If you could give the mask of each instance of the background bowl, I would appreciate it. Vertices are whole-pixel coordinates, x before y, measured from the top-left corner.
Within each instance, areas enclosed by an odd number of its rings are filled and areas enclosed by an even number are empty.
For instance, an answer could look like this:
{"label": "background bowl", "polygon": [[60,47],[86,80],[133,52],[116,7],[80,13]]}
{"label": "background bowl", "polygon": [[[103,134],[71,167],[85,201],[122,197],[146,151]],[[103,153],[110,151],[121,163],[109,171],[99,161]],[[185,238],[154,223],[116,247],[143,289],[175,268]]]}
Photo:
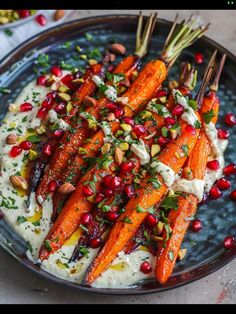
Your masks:
{"label": "background bowl", "polygon": [[[51,64],[57,63],[63,60],[78,66],[83,65],[83,60],[75,58],[76,53],[74,48],[78,45],[86,49],[97,47],[103,52],[110,42],[116,40],[125,44],[129,53],[133,52],[135,44],[135,34],[137,22],[137,15],[111,15],[86,18],[57,26],[31,38],[5,57],[2,61],[0,73],[0,87],[6,87],[14,92],[0,95],[0,114],[2,119],[7,110],[7,104],[13,101],[25,85],[35,77],[34,71],[35,61],[40,53],[45,53],[49,55]],[[188,233],[183,244],[188,251],[185,259],[176,265],[174,273],[166,285],[162,286],[154,280],[145,281],[128,289],[96,289],[79,285],[57,278],[41,269],[28,260],[25,255],[26,245],[7,225],[4,221],[0,221],[0,245],[21,263],[41,276],[71,287],[99,293],[122,294],[138,294],[162,291],[180,286],[207,275],[223,266],[235,257],[236,249],[224,251],[222,243],[225,236],[236,234],[235,206],[229,197],[229,192],[225,192],[221,199],[209,202],[199,208],[197,217],[203,221],[204,228],[199,234]],[[208,38],[203,37],[185,51],[170,72],[170,78],[178,78],[180,61],[194,61],[194,52],[201,51],[205,57],[204,65],[197,66],[200,81],[208,59],[217,47],[220,56],[223,52],[227,52],[227,60],[222,74],[219,94],[221,101],[221,107],[218,126],[224,127],[223,117],[226,112],[235,111],[236,95],[236,57],[218,44]],[[160,51],[171,25],[168,21],[159,19],[154,32],[148,56],[144,58],[143,62],[157,57]],[[226,152],[226,164],[236,160],[235,148],[236,142],[236,131],[232,128],[230,144]],[[93,41],[87,41],[84,35],[88,32],[93,35]],[[235,178],[232,179],[232,187],[236,184]]]}

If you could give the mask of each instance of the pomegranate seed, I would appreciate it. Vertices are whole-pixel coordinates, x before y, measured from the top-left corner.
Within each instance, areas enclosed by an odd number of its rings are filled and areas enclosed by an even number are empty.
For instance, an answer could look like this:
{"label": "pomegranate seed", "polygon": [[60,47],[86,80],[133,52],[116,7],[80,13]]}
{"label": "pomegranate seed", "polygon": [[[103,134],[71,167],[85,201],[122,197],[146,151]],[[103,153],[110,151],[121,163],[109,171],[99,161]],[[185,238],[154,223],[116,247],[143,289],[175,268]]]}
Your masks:
{"label": "pomegranate seed", "polygon": [[199,232],[203,227],[203,225],[201,221],[202,220],[196,219],[194,221],[193,219],[191,226],[191,230],[194,232]]}
{"label": "pomegranate seed", "polygon": [[18,14],[19,14],[20,18],[26,18],[30,16],[30,10],[17,10]]}
{"label": "pomegranate seed", "polygon": [[184,111],[184,107],[181,105],[177,104],[173,109],[172,111],[172,115],[179,116],[181,116],[182,115]]}
{"label": "pomegranate seed", "polygon": [[228,139],[230,135],[231,134],[227,131],[222,129],[218,129],[218,138],[221,139]]}
{"label": "pomegranate seed", "polygon": [[217,186],[213,186],[210,190],[209,192],[209,196],[213,199],[215,200],[220,198],[222,194],[222,193],[218,188]]}
{"label": "pomegranate seed", "polygon": [[52,100],[48,98],[44,100],[43,101],[41,105],[43,108],[50,108],[51,104],[52,104]]}
{"label": "pomegranate seed", "polygon": [[49,110],[45,107],[40,107],[42,108],[39,108],[37,115],[38,118],[40,119],[44,119],[45,118],[48,111]]}
{"label": "pomegranate seed", "polygon": [[49,156],[52,154],[51,147],[51,145],[49,144],[45,144],[43,148],[44,155],[45,154]]}
{"label": "pomegranate seed", "polygon": [[236,190],[235,190],[231,192],[230,196],[233,201],[236,201]]}
{"label": "pomegranate seed", "polygon": [[160,136],[157,141],[157,143],[161,146],[162,146],[166,145],[169,141],[169,139],[163,136]]}
{"label": "pomegranate seed", "polygon": [[228,176],[234,174],[236,174],[236,164],[232,163],[232,164],[227,165],[223,170],[224,175]]}
{"label": "pomegranate seed", "polygon": [[83,186],[82,190],[84,195],[87,196],[92,196],[94,193],[90,186],[88,185],[84,185],[86,186]]}
{"label": "pomegranate seed", "polygon": [[10,157],[14,158],[21,154],[22,150],[22,148],[18,146],[13,146],[10,151],[9,156],[10,154]]}
{"label": "pomegranate seed", "polygon": [[111,181],[113,178],[111,175],[106,175],[103,179],[103,183],[106,187],[110,187]]}
{"label": "pomegranate seed", "polygon": [[132,118],[128,117],[123,117],[122,119],[124,123],[128,124],[132,126],[134,126],[134,120]]}
{"label": "pomegranate seed", "polygon": [[68,74],[64,76],[61,80],[61,82],[65,85],[69,85],[69,87],[71,83],[74,78],[74,76],[70,74]]}
{"label": "pomegranate seed", "polygon": [[50,92],[46,95],[47,97],[47,98],[51,99],[55,99],[57,95],[58,94],[54,91],[51,92]]}
{"label": "pomegranate seed", "polygon": [[104,195],[102,193],[98,193],[96,196],[95,201],[95,203],[99,203],[100,202],[104,199]]}
{"label": "pomegranate seed", "polygon": [[81,218],[81,224],[85,225],[83,226],[87,226],[91,223],[92,219],[92,218],[91,214],[87,213],[84,213]]}
{"label": "pomegranate seed", "polygon": [[32,104],[31,104],[27,102],[26,102],[20,105],[20,111],[23,112],[31,111],[33,108]]}
{"label": "pomegranate seed", "polygon": [[226,249],[230,249],[234,247],[235,243],[234,242],[234,238],[231,236],[227,236],[224,240],[224,246]]}
{"label": "pomegranate seed", "polygon": [[116,118],[120,118],[122,115],[123,117],[124,111],[122,108],[118,107],[117,107],[114,112],[114,114]]}
{"label": "pomegranate seed", "polygon": [[123,162],[120,166],[120,171],[124,173],[130,173],[133,168],[134,170],[135,164],[131,161],[127,161],[129,162]]}
{"label": "pomegranate seed", "polygon": [[39,25],[44,26],[47,24],[47,18],[45,17],[46,16],[41,14],[37,16],[36,17],[35,19],[36,21]]}
{"label": "pomegranate seed", "polygon": [[46,80],[46,76],[42,75],[40,75],[37,79],[37,85],[44,86],[45,86],[46,82],[47,78]]}
{"label": "pomegranate seed", "polygon": [[64,131],[60,129],[56,130],[53,132],[53,134],[56,138],[57,137],[61,137],[64,133]]}
{"label": "pomegranate seed", "polygon": [[113,71],[115,68],[115,66],[113,65],[111,65],[107,68],[108,72],[113,72]]}
{"label": "pomegranate seed", "polygon": [[110,187],[112,190],[116,190],[120,185],[122,181],[123,180],[119,177],[115,176],[116,177],[112,177],[112,179],[110,181]]}
{"label": "pomegranate seed", "polygon": [[155,227],[156,227],[157,223],[157,218],[152,214],[148,214],[145,221],[146,221],[147,225],[152,228]]}
{"label": "pomegranate seed", "polygon": [[62,70],[57,66],[53,66],[51,69],[51,73],[56,76],[59,77],[63,76],[62,75]]}
{"label": "pomegranate seed", "polygon": [[60,113],[64,111],[65,109],[65,104],[63,103],[59,103],[54,107],[54,111],[57,111],[55,112]]}
{"label": "pomegranate seed", "polygon": [[230,188],[231,187],[231,183],[229,181],[222,177],[223,178],[221,178],[217,181],[216,186],[221,190],[226,190]]}
{"label": "pomegranate seed", "polygon": [[195,54],[195,62],[198,64],[202,64],[204,62],[204,58],[203,54],[198,52],[198,53]]}
{"label": "pomegranate seed", "polygon": [[140,266],[140,271],[144,273],[145,274],[151,273],[152,271],[152,267],[150,263],[146,261],[144,261]]}
{"label": "pomegranate seed", "polygon": [[233,113],[229,113],[227,114],[226,114],[224,119],[225,123],[229,126],[231,126],[231,127],[236,125],[236,118],[234,114]]}
{"label": "pomegranate seed", "polygon": [[118,219],[118,214],[115,212],[107,212],[106,215],[106,219],[107,217],[108,221],[112,222],[116,221],[117,217]]}
{"label": "pomegranate seed", "polygon": [[110,198],[112,195],[113,197],[114,191],[111,189],[105,189],[104,191],[105,197]]}
{"label": "pomegranate seed", "polygon": [[95,239],[91,239],[89,242],[89,246],[94,249],[98,248],[101,244],[102,243],[101,238],[93,238]]}
{"label": "pomegranate seed", "polygon": [[28,150],[32,148],[33,144],[29,141],[24,141],[20,143],[20,147],[24,150]]}
{"label": "pomegranate seed", "polygon": [[0,209],[0,220],[3,219],[4,215],[3,211]]}
{"label": "pomegranate seed", "polygon": [[207,162],[207,168],[208,168],[215,171],[220,169],[220,165],[218,160],[214,160]]}
{"label": "pomegranate seed", "polygon": [[164,121],[165,121],[166,128],[167,127],[169,127],[170,125],[170,127],[176,123],[176,120],[172,117],[166,117]]}
{"label": "pomegranate seed", "polygon": [[186,132],[187,132],[192,135],[195,135],[196,133],[196,129],[191,125],[187,125],[185,128]]}
{"label": "pomegranate seed", "polygon": [[162,97],[167,96],[168,92],[166,90],[162,89],[160,91],[159,89],[156,93],[156,98],[158,98]]}
{"label": "pomegranate seed", "polygon": [[58,182],[55,180],[51,180],[48,185],[48,189],[50,193],[51,193],[55,192],[58,186]]}
{"label": "pomegranate seed", "polygon": [[124,191],[128,198],[132,198],[133,197],[135,193],[133,185],[127,185],[124,187]]}
{"label": "pomegranate seed", "polygon": [[136,125],[134,125],[132,131],[133,132],[134,132],[137,137],[139,137],[145,134],[147,130],[146,129],[143,125],[139,124],[141,125],[138,124]]}
{"label": "pomegranate seed", "polygon": [[114,110],[117,109],[117,105],[116,104],[112,102],[108,102],[106,105],[106,108],[112,111],[116,111]]}

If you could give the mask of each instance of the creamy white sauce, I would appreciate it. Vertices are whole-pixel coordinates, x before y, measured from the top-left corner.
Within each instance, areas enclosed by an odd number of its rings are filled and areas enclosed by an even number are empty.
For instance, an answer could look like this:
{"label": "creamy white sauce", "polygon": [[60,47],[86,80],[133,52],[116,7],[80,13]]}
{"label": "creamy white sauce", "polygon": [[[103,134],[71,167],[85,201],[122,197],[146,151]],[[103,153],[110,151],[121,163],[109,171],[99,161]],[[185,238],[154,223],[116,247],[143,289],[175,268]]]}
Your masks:
{"label": "creamy white sauce", "polygon": [[99,124],[99,125],[101,128],[105,136],[104,139],[104,143],[108,142],[112,142],[113,136],[112,131],[110,125],[107,121],[101,121]]}
{"label": "creamy white sauce", "polygon": [[195,195],[198,198],[199,202],[201,201],[203,197],[205,181],[203,180],[194,179],[192,180],[188,180],[181,178],[175,182],[171,188],[174,191],[183,192]]}
{"label": "creamy white sauce", "polygon": [[189,106],[186,98],[182,95],[180,91],[173,89],[172,91],[173,95],[176,100],[176,102],[184,107],[185,109],[184,113],[181,115],[181,119],[185,121],[189,124],[193,126],[195,126],[195,124],[198,120],[198,118],[193,109]]}
{"label": "creamy white sauce", "polygon": [[51,123],[53,123],[57,124],[60,129],[64,130],[64,131],[68,129],[69,126],[70,125],[63,120],[64,119],[58,118],[57,112],[56,114],[55,110],[51,109],[48,113],[48,117]]}
{"label": "creamy white sauce", "polygon": [[80,114],[80,118],[81,117],[87,120],[91,120],[94,121],[95,124],[97,124],[97,120],[90,114],[89,113],[84,111],[85,112],[81,112]]}
{"label": "creamy white sauce", "polygon": [[148,164],[150,160],[150,156],[143,141],[144,140],[140,140],[138,144],[135,143],[131,144],[130,149],[140,160],[140,164],[143,165]]}
{"label": "creamy white sauce", "polygon": [[165,117],[167,117],[171,115],[167,108],[164,105],[158,104],[155,103],[157,99],[155,98],[150,101],[149,102],[146,107],[146,109],[159,115]]}
{"label": "creamy white sauce", "polygon": [[117,98],[117,102],[121,102],[122,104],[127,105],[129,101],[129,97],[126,97],[122,96]]}
{"label": "creamy white sauce", "polygon": [[153,161],[151,164],[151,168],[154,168],[157,173],[161,175],[166,186],[169,187],[174,183],[176,175],[174,171],[171,168],[164,164],[158,161]]}
{"label": "creamy white sauce", "polygon": [[92,78],[93,82],[99,87],[104,86],[106,86],[106,89],[104,93],[107,98],[113,101],[116,101],[117,99],[117,92],[115,88],[113,86],[109,85],[105,85],[104,81],[97,75],[94,75]]}
{"label": "creamy white sauce", "polygon": [[104,83],[102,79],[97,75],[94,75],[92,78],[92,80],[98,87],[102,85],[104,85]]}
{"label": "creamy white sauce", "polygon": [[215,126],[211,121],[209,124],[204,124],[204,129],[207,136],[211,144],[211,153],[208,159],[208,161],[214,160],[218,160],[220,167],[219,169],[215,171],[208,168],[206,170],[205,176],[204,178],[205,184],[204,188],[205,192],[209,192],[215,181],[219,179],[222,175],[223,173],[223,169],[225,165],[224,157],[224,153],[228,145],[228,140],[226,139],[219,139],[217,130]]}

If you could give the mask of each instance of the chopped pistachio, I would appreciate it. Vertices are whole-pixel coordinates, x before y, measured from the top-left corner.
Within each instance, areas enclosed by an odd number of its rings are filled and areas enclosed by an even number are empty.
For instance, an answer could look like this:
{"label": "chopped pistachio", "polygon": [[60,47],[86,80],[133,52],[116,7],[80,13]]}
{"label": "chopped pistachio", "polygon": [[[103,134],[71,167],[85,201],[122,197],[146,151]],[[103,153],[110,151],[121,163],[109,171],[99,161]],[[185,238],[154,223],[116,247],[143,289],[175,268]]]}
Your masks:
{"label": "chopped pistachio", "polygon": [[164,223],[160,221],[158,221],[157,226],[157,233],[160,234],[163,232],[164,228]]}
{"label": "chopped pistachio", "polygon": [[160,151],[161,148],[160,145],[156,144],[153,144],[151,148],[151,156],[153,157],[157,155]]}
{"label": "chopped pistachio", "polygon": [[125,142],[121,143],[120,142],[119,146],[122,151],[126,151],[129,150],[129,144]]}
{"label": "chopped pistachio", "polygon": [[132,128],[131,125],[125,123],[121,123],[120,126],[125,132],[131,132]]}
{"label": "chopped pistachio", "polygon": [[69,102],[71,100],[71,96],[69,94],[65,93],[58,93],[58,97],[63,101]]}
{"label": "chopped pistachio", "polygon": [[178,259],[181,260],[184,258],[187,252],[187,249],[183,248],[185,249],[180,249],[178,255]]}
{"label": "chopped pistachio", "polygon": [[115,161],[119,164],[121,164],[123,160],[124,152],[120,149],[122,148],[116,147],[115,152]]}
{"label": "chopped pistachio", "polygon": [[59,92],[64,93],[66,93],[71,90],[67,87],[68,86],[62,85],[59,87]]}
{"label": "chopped pistachio", "polygon": [[89,65],[93,65],[98,63],[97,60],[93,59],[89,59],[88,61]]}
{"label": "chopped pistachio", "polygon": [[152,116],[152,112],[150,111],[144,110],[141,114],[141,118],[143,119],[150,118]]}
{"label": "chopped pistachio", "polygon": [[80,55],[80,57],[81,59],[86,60],[87,59],[87,55],[85,54],[84,54]]}
{"label": "chopped pistachio", "polygon": [[37,152],[31,149],[30,148],[28,155],[29,160],[33,160],[36,159],[38,154],[37,153]]}
{"label": "chopped pistachio", "polygon": [[111,147],[111,144],[109,143],[107,143],[103,145],[101,149],[101,151],[103,155],[109,152]]}

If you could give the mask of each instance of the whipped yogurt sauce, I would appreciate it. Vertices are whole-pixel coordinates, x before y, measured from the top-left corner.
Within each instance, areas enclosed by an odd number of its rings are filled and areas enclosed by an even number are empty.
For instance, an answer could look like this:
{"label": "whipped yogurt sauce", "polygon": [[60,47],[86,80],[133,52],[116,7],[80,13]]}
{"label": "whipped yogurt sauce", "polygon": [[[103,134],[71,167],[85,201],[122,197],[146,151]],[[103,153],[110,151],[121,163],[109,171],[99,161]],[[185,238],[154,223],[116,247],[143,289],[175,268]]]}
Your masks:
{"label": "whipped yogurt sauce", "polygon": [[[21,171],[24,164],[24,155],[28,152],[23,152],[15,158],[11,158],[8,154],[12,146],[5,143],[7,136],[11,133],[16,133],[21,141],[29,135],[25,132],[30,128],[34,128],[40,126],[40,119],[36,118],[39,105],[45,98],[50,89],[42,86],[37,86],[35,80],[25,87],[10,108],[14,111],[8,111],[0,127],[0,145],[1,149],[0,156],[2,171],[0,178],[0,200],[1,208],[4,213],[4,219],[15,231],[20,236],[26,241],[30,243],[30,248],[27,252],[28,258],[34,262],[38,262],[38,252],[50,228],[50,219],[52,211],[52,203],[51,199],[46,199],[41,210],[35,199],[33,194],[31,198],[31,205],[27,209],[25,205],[26,195],[18,192],[13,188],[9,180],[9,177]],[[140,264],[144,260],[148,260],[151,262],[155,259],[149,252],[140,250],[127,255],[121,252],[117,258],[105,272],[92,284],[97,287],[108,287],[121,288],[128,287],[139,281],[147,278],[154,277],[153,273],[146,275],[139,271]],[[80,261],[68,263],[79,237],[77,230],[66,242],[61,249],[53,254],[40,265],[44,270],[56,276],[69,281],[77,283],[81,282],[87,268],[98,251],[94,249],[88,249],[88,256],[83,258]],[[103,123],[99,126],[103,129],[105,140],[110,141],[111,131],[109,124]],[[29,112],[19,112],[19,105],[27,101],[33,105],[33,110]],[[17,223],[17,217],[25,217],[26,221],[22,223]],[[55,122],[57,118],[53,112],[49,117]]]}

